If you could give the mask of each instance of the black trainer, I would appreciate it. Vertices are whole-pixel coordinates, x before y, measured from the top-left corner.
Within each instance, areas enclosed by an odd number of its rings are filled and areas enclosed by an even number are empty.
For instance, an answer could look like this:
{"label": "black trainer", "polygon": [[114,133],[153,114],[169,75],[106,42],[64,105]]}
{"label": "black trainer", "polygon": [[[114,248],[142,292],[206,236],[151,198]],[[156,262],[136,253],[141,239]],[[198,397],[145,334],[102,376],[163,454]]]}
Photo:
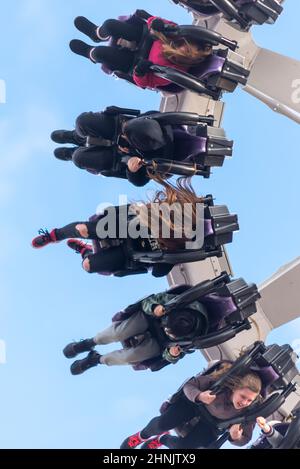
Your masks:
{"label": "black trainer", "polygon": [[65,147],[59,147],[54,150],[54,154],[56,158],[64,161],[68,161],[72,160],[72,158],[73,154],[76,149],[76,147],[71,148]]}
{"label": "black trainer", "polygon": [[70,369],[72,375],[78,375],[83,373],[87,370],[98,365],[100,365],[100,359],[101,355],[95,351],[90,351],[88,355],[84,359],[75,361],[71,366]]}
{"label": "black trainer", "polygon": [[85,352],[91,351],[96,345],[93,339],[86,339],[78,342],[73,342],[67,345],[63,350],[63,354],[64,354],[66,358],[74,358],[79,354]]}
{"label": "black trainer", "polygon": [[59,129],[61,130],[56,130],[51,133],[51,138],[55,143],[64,144],[68,144],[68,143],[76,145],[84,145],[86,142],[86,138],[81,137],[73,130],[74,131],[65,130]]}
{"label": "black trainer", "polygon": [[101,28],[96,25],[90,21],[85,17],[81,16],[79,16],[75,18],[74,22],[75,26],[78,30],[86,35],[95,42],[98,43],[103,41],[107,41],[110,37],[111,36],[103,36],[102,38],[101,32]]}
{"label": "black trainer", "polygon": [[89,59],[93,62],[96,63],[95,60],[92,59],[90,55],[90,53],[93,48],[93,47],[80,40],[74,39],[69,43],[70,48],[75,54],[80,55]]}

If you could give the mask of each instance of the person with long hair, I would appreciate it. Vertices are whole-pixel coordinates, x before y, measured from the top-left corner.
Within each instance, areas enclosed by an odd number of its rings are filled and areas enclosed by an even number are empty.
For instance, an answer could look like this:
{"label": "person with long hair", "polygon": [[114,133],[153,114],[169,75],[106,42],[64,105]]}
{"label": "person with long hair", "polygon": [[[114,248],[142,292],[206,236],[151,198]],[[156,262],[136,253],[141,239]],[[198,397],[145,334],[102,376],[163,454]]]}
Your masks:
{"label": "person with long hair", "polygon": [[61,146],[54,150],[55,157],[64,161],[71,161],[78,167],[94,174],[102,174],[106,176],[128,179],[128,181],[137,186],[143,186],[151,180],[153,172],[144,161],[159,158],[175,161],[185,161],[194,162],[199,148],[199,137],[190,134],[184,127],[167,123],[162,123],[155,119],[156,111],[149,111],[134,117],[126,114],[126,110],[115,106],[111,106],[100,112],[84,112],[77,117],[74,130],[56,130],[52,132],[51,139],[58,144],[69,144],[73,146]]}
{"label": "person with long hair", "polygon": [[[73,222],[61,228],[57,228],[50,230],[40,230],[39,236],[35,237],[31,243],[34,248],[42,248],[49,244],[55,243],[68,239],[68,246],[81,254],[83,261],[82,265],[84,270],[91,273],[101,273],[112,274],[126,269],[127,262],[130,257],[126,245],[126,239],[130,238],[135,250],[140,252],[161,250],[169,253],[185,249],[186,241],[191,241],[190,236],[195,227],[200,222],[197,218],[198,212],[197,205],[203,203],[203,198],[196,195],[188,179],[181,178],[176,181],[176,187],[171,184],[161,180],[164,189],[156,191],[151,202],[141,204],[135,203],[123,207],[111,207],[106,210],[105,221],[102,215],[93,220]],[[174,266],[170,264],[157,264],[153,266],[152,275],[158,277],[167,275]],[[81,241],[76,238],[88,239],[101,241],[101,251],[94,254],[92,246]],[[172,206],[172,213],[167,214],[165,210],[155,210]],[[185,210],[185,204],[189,204],[190,210]],[[175,223],[181,216],[181,224]],[[99,235],[99,220],[101,224],[101,232]],[[130,234],[135,230],[134,239]],[[184,211],[184,225],[182,222]],[[112,226],[105,227],[107,223]]]}
{"label": "person with long hair", "polygon": [[[113,40],[112,45],[104,46],[91,46],[80,40],[72,40],[69,45],[72,51],[89,59],[94,63],[100,63],[111,71],[120,71],[126,74],[133,70],[132,77],[134,83],[140,87],[154,89],[169,85],[170,81],[155,75],[150,69],[151,64],[171,67],[184,72],[188,72],[190,68],[200,63],[213,53],[211,44],[183,37],[170,37],[164,33],[165,25],[177,26],[175,23],[153,16],[148,15],[148,19],[144,20],[134,14],[130,19],[123,21],[115,19],[108,19],[100,27],[94,24],[86,18],[81,16],[75,19],[75,25],[78,30],[85,34],[96,43]],[[137,51],[143,36],[146,23],[153,44],[144,58],[136,60]]]}
{"label": "person with long hair", "polygon": [[[259,398],[262,387],[261,378],[254,372],[248,371],[241,375],[226,381],[223,391],[216,395],[210,390],[211,386],[233,365],[228,362],[220,362],[217,370],[208,374],[199,374],[187,381],[176,394],[172,396],[160,415],[154,418],[141,430],[125,439],[121,446],[122,449],[132,449],[142,444],[142,448],[153,449],[163,446],[172,449],[193,449],[201,447],[208,447],[219,438],[215,428],[199,415],[198,408],[199,404],[203,404],[211,415],[219,419],[226,420],[240,415]],[[255,423],[251,423],[243,425],[235,424],[229,428],[229,441],[235,446],[245,446],[251,439]],[[170,435],[171,429],[180,429],[181,436]]]}

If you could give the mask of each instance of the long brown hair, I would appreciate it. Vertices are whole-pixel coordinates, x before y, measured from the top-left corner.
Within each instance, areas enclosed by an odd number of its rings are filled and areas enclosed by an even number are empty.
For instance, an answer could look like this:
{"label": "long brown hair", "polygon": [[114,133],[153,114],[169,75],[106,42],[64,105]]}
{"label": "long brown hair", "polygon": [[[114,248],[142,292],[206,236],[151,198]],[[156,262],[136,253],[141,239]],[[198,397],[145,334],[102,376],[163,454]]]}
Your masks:
{"label": "long brown hair", "polygon": [[[185,37],[175,38],[170,38],[166,36],[160,32],[152,31],[152,35],[158,39],[162,42],[162,52],[164,57],[169,61],[177,65],[187,65],[191,66],[199,64],[201,62],[212,53],[212,45],[205,43],[200,43],[191,39],[186,39]],[[185,44],[184,50],[179,49]]]}
{"label": "long brown hair", "polygon": [[[155,236],[159,244],[161,249],[169,251],[177,251],[185,248],[185,243],[192,240],[187,235],[184,229],[194,230],[197,222],[197,204],[203,203],[203,198],[196,195],[189,178],[178,178],[175,185],[162,179],[159,180],[160,184],[164,186],[164,189],[157,190],[149,203],[145,203],[147,210],[140,210],[138,214],[141,225],[147,226],[153,232],[152,220],[154,220],[153,215],[153,203],[158,209],[163,205],[172,209],[167,218],[162,210],[157,210],[158,218],[158,224],[159,231]],[[163,235],[166,231],[170,234],[167,237]],[[189,204],[189,210],[185,210],[187,206],[184,204]],[[175,223],[179,220],[179,226]]]}
{"label": "long brown hair", "polygon": [[[262,389],[262,383],[261,379],[258,374],[252,371],[248,371],[241,375],[227,378],[224,386],[232,391],[232,392],[238,389],[247,388],[253,392],[259,395]],[[216,380],[223,376],[226,372],[230,370],[233,364],[229,362],[225,362],[220,365],[221,366],[210,375]]]}

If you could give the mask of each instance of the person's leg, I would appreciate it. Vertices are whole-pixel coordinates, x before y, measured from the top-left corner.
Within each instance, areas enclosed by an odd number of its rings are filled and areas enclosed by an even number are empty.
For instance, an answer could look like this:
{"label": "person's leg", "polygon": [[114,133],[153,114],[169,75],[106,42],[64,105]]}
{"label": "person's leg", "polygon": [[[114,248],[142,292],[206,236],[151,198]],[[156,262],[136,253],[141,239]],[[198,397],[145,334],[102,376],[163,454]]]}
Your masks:
{"label": "person's leg", "polygon": [[113,273],[124,269],[126,265],[126,257],[122,248],[120,247],[113,247],[104,250],[96,254],[88,255],[84,260],[82,264],[84,270],[90,273],[100,273],[102,272]]}
{"label": "person's leg", "polygon": [[212,430],[206,422],[200,421],[187,436],[183,437],[177,437],[169,435],[165,435],[160,438],[160,442],[165,446],[170,449],[196,449],[202,447],[208,447],[211,443],[215,441],[216,437],[215,433]]}
{"label": "person's leg", "polygon": [[96,228],[98,222],[75,222],[67,225],[61,228],[54,229],[55,233],[56,241],[59,241],[70,238],[78,238],[93,239],[97,239]]}
{"label": "person's leg", "polygon": [[72,160],[75,165],[81,169],[91,170],[91,171],[99,173],[102,171],[111,169],[113,164],[113,148],[106,148],[95,146],[89,147],[78,147],[72,156]]}
{"label": "person's leg", "polygon": [[102,112],[84,112],[77,117],[76,122],[76,133],[81,136],[85,138],[89,136],[94,137],[102,137],[110,140],[114,138],[116,128],[115,118]]}
{"label": "person's leg", "polygon": [[146,338],[141,344],[136,347],[125,348],[108,353],[100,356],[100,363],[109,366],[124,365],[128,365],[133,364],[144,361],[159,355],[160,353],[160,347],[158,343],[155,339],[151,338]]}
{"label": "person's leg", "polygon": [[116,39],[121,38],[131,41],[139,42],[142,36],[143,30],[143,23],[138,22],[134,23],[129,23],[114,19],[109,19],[104,22],[100,27],[96,25],[83,16],[80,16],[75,19],[74,23],[76,28],[80,31],[85,34],[89,37],[95,42],[106,41],[111,37]]}
{"label": "person's leg", "polygon": [[41,248],[51,243],[55,243],[69,238],[80,238],[97,239],[96,229],[97,225],[97,222],[75,222],[58,229],[54,229],[50,232],[47,230],[39,230],[39,235],[32,240],[32,246],[35,248]]}
{"label": "person's leg", "polygon": [[54,156],[58,159],[64,161],[71,161],[74,153],[78,147],[59,147],[54,150]]}
{"label": "person's leg", "polygon": [[122,38],[131,41],[140,42],[143,32],[143,23],[129,23],[114,19],[108,19],[100,26],[99,31],[100,36],[111,36],[117,39]]}
{"label": "person's leg", "polygon": [[94,338],[95,343],[98,345],[103,345],[108,344],[114,342],[121,342],[129,338],[141,333],[145,332],[148,328],[148,321],[143,312],[139,311],[136,313],[132,314],[129,318],[122,321],[114,322],[106,329],[98,333]]}
{"label": "person's leg", "polygon": [[152,419],[144,429],[137,433],[130,436],[124,440],[120,448],[123,449],[127,449],[134,448],[150,438],[155,435],[159,435],[178,426],[179,425],[188,421],[196,415],[196,408],[186,398],[181,398],[169,406],[165,412],[159,416]]}
{"label": "person's leg", "polygon": [[126,48],[120,49],[116,47],[106,46],[102,46],[94,47],[90,46],[82,41],[76,39],[70,42],[70,47],[73,52],[79,55],[81,55],[89,59],[95,63],[100,63],[104,65],[113,71],[121,71],[125,73],[128,73],[133,64],[135,53]]}
{"label": "person's leg", "polygon": [[60,144],[66,144],[68,143],[80,146],[85,145],[86,141],[86,138],[79,135],[76,131],[77,130],[72,130],[72,131],[60,129],[61,130],[56,130],[51,133],[51,137],[52,141],[53,141]]}
{"label": "person's leg", "polygon": [[141,437],[144,439],[150,438],[152,436],[157,435],[169,430],[173,429],[181,424],[186,422],[193,418],[196,414],[196,407],[190,402],[187,399],[181,398],[179,400],[169,406],[165,412],[159,416],[154,418],[149,422],[147,426],[142,429],[140,433]]}
{"label": "person's leg", "polygon": [[120,71],[124,73],[128,73],[133,64],[135,53],[125,48],[121,49],[114,47],[99,46],[94,48],[90,53],[91,60],[102,64],[107,66],[110,70],[115,71]]}

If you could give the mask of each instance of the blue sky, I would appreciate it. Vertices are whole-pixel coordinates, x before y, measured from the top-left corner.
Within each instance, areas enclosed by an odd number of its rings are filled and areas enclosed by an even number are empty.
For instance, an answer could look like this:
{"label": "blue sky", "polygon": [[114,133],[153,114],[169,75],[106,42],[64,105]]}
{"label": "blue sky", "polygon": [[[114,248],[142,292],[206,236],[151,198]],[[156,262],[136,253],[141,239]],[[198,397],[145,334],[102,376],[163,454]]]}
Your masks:
{"label": "blue sky", "polygon": [[[141,90],[100,73],[99,68],[70,52],[68,44],[72,38],[82,38],[72,23],[76,16],[83,15],[98,23],[109,17],[114,17],[142,8],[181,23],[190,23],[190,18],[185,11],[166,1],[135,0],[103,2],[96,0],[13,0],[2,2],[0,24],[2,46],[0,52],[0,80],[6,80],[7,102],[0,105],[0,207],[1,213],[0,248],[0,339],[6,343],[6,364],[1,365],[0,448],[117,448],[126,435],[136,431],[155,415],[161,402],[187,378],[202,369],[205,363],[200,353],[195,353],[174,367],[170,366],[158,373],[135,372],[128,367],[98,367],[78,377],[71,376],[68,362],[60,352],[69,341],[91,336],[108,325],[112,314],[144,295],[163,290],[167,286],[166,279],[153,279],[150,275],[119,279],[86,274],[81,268],[79,259],[63,243],[37,252],[30,247],[30,241],[40,227],[50,228],[89,217],[100,202],[118,203],[118,194],[127,194],[132,201],[143,198],[146,191],[116,180],[93,177],[70,164],[57,161],[52,154],[54,146],[48,136],[55,128],[71,128],[77,115],[84,111],[101,109],[111,104],[148,110],[159,107],[159,94]],[[241,229],[230,246],[229,252],[235,275],[259,283],[274,272],[278,267],[299,255],[299,180],[300,164],[298,144],[299,128],[297,124],[271,111],[242,90],[225,97],[227,105],[224,122],[227,135],[235,140],[235,156],[220,169],[216,169],[211,180],[198,179],[194,184],[200,194],[213,193],[219,203],[226,203],[239,216]],[[299,59],[299,27],[300,3],[287,1],[284,13],[275,25],[253,29],[258,44]],[[300,337],[300,320],[271,333],[279,343],[292,342]]]}

